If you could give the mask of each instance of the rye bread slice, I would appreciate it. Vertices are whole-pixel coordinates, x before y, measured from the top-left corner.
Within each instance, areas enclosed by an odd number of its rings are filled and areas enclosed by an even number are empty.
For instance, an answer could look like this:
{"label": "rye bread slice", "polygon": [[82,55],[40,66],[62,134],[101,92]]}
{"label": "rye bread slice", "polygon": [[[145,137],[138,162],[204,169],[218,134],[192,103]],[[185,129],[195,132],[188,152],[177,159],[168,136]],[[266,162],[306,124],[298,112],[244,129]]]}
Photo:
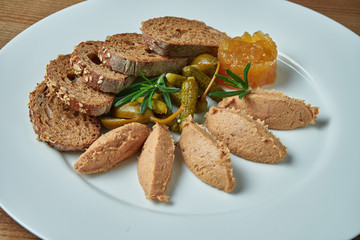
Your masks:
{"label": "rye bread slice", "polygon": [[194,57],[204,53],[208,53],[216,56],[217,54],[219,44],[221,40],[228,37],[225,33],[208,26],[203,22],[195,20],[191,20],[183,18],[166,16],[166,17],[153,18],[143,22],[142,23],[141,29],[144,41],[149,47],[152,50],[158,54],[171,57]]}
{"label": "rye bread slice", "polygon": [[110,109],[115,95],[108,93],[104,93],[93,88],[85,82],[85,78],[83,76],[77,77],[70,63],[70,54],[67,55],[59,55],[57,59],[50,61],[46,68],[46,76],[47,84],[51,91],[55,92],[59,98],[72,108],[77,111],[93,116],[98,116],[108,112]]}
{"label": "rye bread slice", "polygon": [[144,42],[141,34],[135,33],[124,33],[110,36],[107,37],[102,48],[100,50],[98,55],[103,64],[110,67],[112,70],[129,75],[139,76],[139,69],[147,76],[157,76],[163,73],[172,72],[176,73],[181,71],[181,69],[187,64],[188,58],[172,58],[164,57],[150,51],[148,47]]}
{"label": "rye bread slice", "polygon": [[79,112],[72,109],[57,97],[56,94],[50,91],[44,80],[29,94],[29,115],[35,132],[39,140],[46,142],[51,146],[60,151],[71,151],[84,150],[88,147],[99,137],[101,126],[99,119]]}
{"label": "rye bread slice", "polygon": [[104,42],[100,41],[85,41],[87,42],[82,42],[76,46],[74,48],[70,61],[77,75],[81,75],[85,78],[83,79],[94,88],[99,90],[103,92],[114,93],[118,93],[121,89],[125,88],[130,85],[135,79],[135,77],[122,74],[113,71],[108,67],[101,63],[100,59],[98,57],[98,52]]}

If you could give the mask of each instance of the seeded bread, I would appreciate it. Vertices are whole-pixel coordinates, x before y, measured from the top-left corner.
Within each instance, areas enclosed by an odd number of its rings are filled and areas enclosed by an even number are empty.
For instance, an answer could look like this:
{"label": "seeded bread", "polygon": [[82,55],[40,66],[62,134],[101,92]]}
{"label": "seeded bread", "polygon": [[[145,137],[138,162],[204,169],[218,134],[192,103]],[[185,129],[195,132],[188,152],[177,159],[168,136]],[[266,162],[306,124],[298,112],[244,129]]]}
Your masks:
{"label": "seeded bread", "polygon": [[33,128],[39,140],[46,142],[51,146],[60,151],[69,151],[84,150],[88,147],[99,137],[101,125],[99,119],[96,117],[87,116],[72,109],[58,98],[55,93],[51,92],[45,82],[46,81],[42,81],[29,96],[29,113]]}
{"label": "seeded bread", "polygon": [[114,93],[118,93],[121,89],[125,88],[131,84],[135,80],[135,76],[129,76],[112,71],[110,68],[101,63],[100,59],[98,57],[98,52],[103,43],[102,41],[88,41],[86,42],[82,42],[75,47],[70,60],[76,74],[84,76],[84,80],[94,88],[104,92]]}
{"label": "seeded bread", "polygon": [[128,75],[139,76],[139,69],[147,76],[157,76],[163,73],[170,72],[176,73],[181,71],[181,70],[187,63],[187,58],[167,58],[151,52],[147,46],[143,41],[141,34],[133,33],[126,33],[122,34],[118,34],[107,37],[102,48],[100,50],[98,55],[103,64],[110,67],[113,70]]}
{"label": "seeded bread", "polygon": [[152,50],[158,54],[171,57],[194,57],[204,53],[208,53],[216,56],[219,44],[221,40],[228,37],[226,34],[206,25],[204,22],[176,17],[163,17],[155,18],[142,22],[141,30],[144,41],[149,47]]}
{"label": "seeded bread", "polygon": [[55,92],[59,98],[72,108],[77,111],[93,116],[98,116],[108,112],[110,109],[114,98],[114,94],[100,92],[87,84],[83,76],[77,77],[70,63],[70,54],[66,55],[59,55],[57,59],[50,61],[46,68],[46,76],[47,84],[51,91]]}

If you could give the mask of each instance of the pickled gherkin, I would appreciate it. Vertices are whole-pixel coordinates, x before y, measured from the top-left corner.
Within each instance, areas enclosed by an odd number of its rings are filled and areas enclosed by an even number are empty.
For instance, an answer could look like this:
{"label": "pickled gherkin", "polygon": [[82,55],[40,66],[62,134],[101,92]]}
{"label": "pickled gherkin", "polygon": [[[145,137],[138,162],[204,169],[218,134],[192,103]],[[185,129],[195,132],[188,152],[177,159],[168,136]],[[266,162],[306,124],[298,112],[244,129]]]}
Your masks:
{"label": "pickled gherkin", "polygon": [[[172,104],[179,107],[181,104],[181,91],[173,93],[169,93],[169,94]],[[167,82],[165,82],[166,87],[175,87],[173,86]]]}
{"label": "pickled gherkin", "polygon": [[[152,103],[153,108],[153,112],[157,114],[166,114],[168,110],[166,105],[164,101],[157,99],[156,99],[153,97],[151,101]],[[142,102],[144,98],[145,97],[140,97],[135,100],[135,101],[139,103],[143,103]]]}
{"label": "pickled gherkin", "polygon": [[204,102],[199,99],[198,100],[196,105],[196,109],[195,112],[197,113],[201,113],[207,111],[207,107],[208,105],[207,101],[204,101]]}
{"label": "pickled gherkin", "polygon": [[194,116],[194,112],[195,113],[198,96],[199,87],[197,82],[194,77],[189,77],[184,81],[182,85],[181,96],[181,105],[184,105],[185,107],[184,111],[180,114],[180,128],[182,127],[182,123],[186,120],[189,115]]}
{"label": "pickled gherkin", "polygon": [[[170,130],[174,132],[180,132],[180,127],[178,121],[177,123],[177,119],[173,119],[173,120],[166,124],[169,128],[169,130]],[[173,113],[170,111],[169,110],[166,114],[159,115],[155,115],[159,118],[162,119],[164,119],[172,115]]]}
{"label": "pickled gherkin", "polygon": [[215,56],[208,54],[201,54],[193,59],[191,63],[192,66],[205,73],[207,76],[212,77],[214,74],[216,70],[217,64],[217,59]]}
{"label": "pickled gherkin", "polygon": [[179,88],[181,88],[182,84],[187,78],[181,75],[180,75],[173,73],[167,73],[166,76],[167,81],[174,87]]}
{"label": "pickled gherkin", "polygon": [[[211,79],[204,73],[192,66],[185,66],[183,69],[183,75],[187,77],[194,76],[201,90],[205,91],[211,81]],[[209,92],[224,92],[224,91],[218,84],[214,82],[211,86]],[[223,99],[219,97],[212,97],[213,100],[217,102],[221,101]]]}
{"label": "pickled gherkin", "polygon": [[112,117],[104,117],[100,119],[102,123],[105,127],[109,129],[113,129],[126,124],[133,122],[137,122],[146,124],[150,122],[154,122],[162,124],[169,124],[174,121],[179,114],[186,108],[183,106],[180,107],[179,110],[172,114],[171,113],[166,115],[166,118],[162,119],[163,118],[157,118],[152,111],[148,107],[142,115],[140,112],[140,103],[136,102],[129,102],[124,104],[113,109],[112,114],[111,112]]}
{"label": "pickled gherkin", "polygon": [[156,93],[156,95],[155,93],[152,97],[152,99],[159,100],[164,102],[163,98],[161,94]]}

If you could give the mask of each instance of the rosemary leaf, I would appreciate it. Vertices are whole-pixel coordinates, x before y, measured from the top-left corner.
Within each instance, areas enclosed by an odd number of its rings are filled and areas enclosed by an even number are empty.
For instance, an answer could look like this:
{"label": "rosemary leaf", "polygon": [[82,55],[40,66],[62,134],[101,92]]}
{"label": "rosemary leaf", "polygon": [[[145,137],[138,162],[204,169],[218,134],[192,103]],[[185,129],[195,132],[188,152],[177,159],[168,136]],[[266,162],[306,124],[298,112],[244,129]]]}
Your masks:
{"label": "rosemary leaf", "polygon": [[248,74],[251,64],[251,62],[249,62],[246,66],[244,70],[244,78],[245,86],[243,87],[248,88],[249,88],[248,78]]}
{"label": "rosemary leaf", "polygon": [[180,91],[181,89],[169,87],[166,87],[164,79],[166,74],[163,74],[158,77],[151,79],[146,78],[143,73],[139,71],[140,76],[145,79],[145,81],[133,85],[119,92],[116,96],[125,96],[113,105],[116,107],[122,105],[129,101],[133,102],[134,101],[145,94],[145,96],[140,106],[140,113],[143,114],[146,110],[146,108],[153,110],[152,101],[151,101],[153,96],[158,90],[163,93],[167,107],[172,111],[172,106],[170,98],[168,93],[172,93]]}
{"label": "rosemary leaf", "polygon": [[151,92],[148,92],[145,96],[140,106],[140,114],[144,114],[145,111],[149,104],[148,102],[149,98],[151,103]]}
{"label": "rosemary leaf", "polygon": [[143,71],[139,70],[139,75],[144,79],[151,84],[152,84],[151,80],[146,77],[142,72]]}
{"label": "rosemary leaf", "polygon": [[[125,96],[129,94],[139,90],[145,83],[147,81],[143,81],[143,82],[136,83],[122,90],[118,93],[117,92],[116,97],[120,97]],[[151,79],[150,78],[151,84],[151,85],[155,83],[158,79],[158,77],[156,77]]]}
{"label": "rosemary leaf", "polygon": [[147,104],[149,108],[149,109],[153,110],[152,102],[152,98],[156,91],[156,88],[153,88],[150,93],[150,97],[147,99],[148,103]]}
{"label": "rosemary leaf", "polygon": [[177,88],[173,88],[159,85],[159,90],[163,92],[164,93],[173,93],[178,92],[182,89]]}
{"label": "rosemary leaf", "polygon": [[239,76],[232,72],[231,70],[227,69],[226,68],[226,73],[233,79],[238,83],[238,85],[242,86],[238,88],[245,88],[246,84],[244,80]]}
{"label": "rosemary leaf", "polygon": [[235,87],[238,83],[235,81],[227,77],[217,74],[215,74],[216,77],[226,82],[227,82],[227,84],[232,86]]}
{"label": "rosemary leaf", "polygon": [[244,92],[243,90],[237,90],[239,91],[235,91],[221,92],[213,92],[209,93],[209,96],[214,97],[226,97],[238,95]]}
{"label": "rosemary leaf", "polygon": [[114,104],[114,108],[115,107],[125,104],[125,103],[130,101],[137,92],[134,92],[121,99]]}
{"label": "rosemary leaf", "polygon": [[226,72],[230,77],[231,78],[217,74],[216,75],[219,79],[224,80],[226,84],[238,88],[239,90],[223,92],[213,92],[209,94],[209,96],[216,97],[226,97],[238,95],[240,99],[244,97],[247,94],[251,92],[251,88],[249,86],[248,78],[248,74],[251,64],[251,62],[249,62],[244,69],[244,80],[239,76],[234,73],[230,70],[226,68]]}
{"label": "rosemary leaf", "polygon": [[169,94],[170,93],[164,92],[163,93],[163,98],[168,109],[172,110],[172,105],[171,100]]}

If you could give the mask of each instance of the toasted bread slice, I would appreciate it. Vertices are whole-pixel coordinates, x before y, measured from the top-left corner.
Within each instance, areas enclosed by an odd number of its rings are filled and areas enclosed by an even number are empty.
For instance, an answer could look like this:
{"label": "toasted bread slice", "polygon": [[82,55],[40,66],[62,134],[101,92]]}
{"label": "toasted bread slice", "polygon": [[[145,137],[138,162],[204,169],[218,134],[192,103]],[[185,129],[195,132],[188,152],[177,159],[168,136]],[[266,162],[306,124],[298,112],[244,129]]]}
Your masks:
{"label": "toasted bread slice", "polygon": [[92,117],[74,110],[60,100],[55,93],[51,92],[45,82],[44,80],[36,86],[35,90],[30,93],[29,98],[29,111],[30,119],[33,125],[33,129],[37,135],[39,140],[46,142],[51,146],[60,151],[69,151],[84,150],[88,147],[99,137],[101,125],[99,119],[96,117]]}
{"label": "toasted bread slice", "polygon": [[85,41],[87,42],[82,42],[75,47],[70,60],[76,74],[84,76],[84,80],[94,88],[104,92],[114,93],[118,93],[121,89],[125,88],[131,84],[135,79],[135,77],[122,74],[113,71],[108,67],[101,63],[100,59],[98,57],[98,52],[101,47],[104,43],[101,41]]}
{"label": "toasted bread slice", "polygon": [[163,73],[172,72],[180,72],[183,67],[187,64],[187,58],[170,58],[164,57],[150,51],[147,45],[143,42],[142,35],[137,33],[125,33],[121,34],[118,34],[107,37],[102,48],[100,50],[98,55],[103,64],[110,67],[113,70],[128,75],[139,76],[139,69],[147,76],[157,76]]}
{"label": "toasted bread slice", "polygon": [[55,92],[59,98],[72,108],[77,111],[93,116],[98,116],[108,112],[110,109],[114,98],[114,94],[100,92],[100,91],[93,88],[86,83],[83,77],[77,77],[70,63],[70,54],[66,55],[59,55],[57,59],[50,61],[46,68],[46,76],[47,84],[51,91]]}
{"label": "toasted bread slice", "polygon": [[221,40],[228,37],[226,34],[211,27],[207,26],[204,22],[176,17],[168,17],[163,17],[155,18],[142,22],[141,29],[144,41],[149,47],[152,50],[158,54],[171,57],[194,57],[204,53],[208,53],[216,56],[219,44]]}
{"label": "toasted bread slice", "polygon": [[204,182],[210,185],[226,192],[231,192],[235,186],[235,180],[233,177],[233,169],[231,165],[230,153],[228,148],[221,142],[216,139],[211,133],[207,132],[203,126],[195,123],[190,115],[185,123],[184,123],[182,132],[178,144],[184,161],[190,170],[200,179]]}
{"label": "toasted bread slice", "polygon": [[79,158],[74,165],[74,169],[83,174],[88,174],[102,172],[106,171],[115,166],[120,162],[131,157],[140,150],[151,131],[147,125],[133,122],[112,130],[103,135],[94,142]]}
{"label": "toasted bread slice", "polygon": [[160,201],[168,201],[169,197],[165,194],[170,180],[175,155],[174,154],[175,147],[173,139],[166,125],[161,124],[157,124],[153,126],[153,131],[152,131],[144,144],[143,148],[138,161],[137,170],[139,181],[148,199],[157,199]]}

